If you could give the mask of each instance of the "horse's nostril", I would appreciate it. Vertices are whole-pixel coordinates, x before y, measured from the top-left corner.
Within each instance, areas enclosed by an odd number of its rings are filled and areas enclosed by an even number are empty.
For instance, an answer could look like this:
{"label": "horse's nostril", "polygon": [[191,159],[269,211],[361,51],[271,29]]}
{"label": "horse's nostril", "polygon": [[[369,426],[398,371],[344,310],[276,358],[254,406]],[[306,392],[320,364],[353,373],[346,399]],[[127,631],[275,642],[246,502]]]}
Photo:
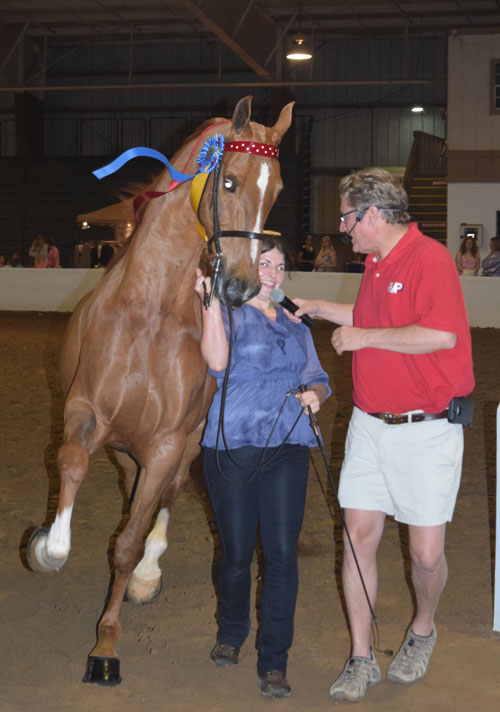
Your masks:
{"label": "horse's nostril", "polygon": [[244,280],[240,280],[236,278],[228,278],[224,283],[222,293],[222,302],[228,306],[239,307],[254,296],[259,292],[260,286],[254,282],[250,283]]}

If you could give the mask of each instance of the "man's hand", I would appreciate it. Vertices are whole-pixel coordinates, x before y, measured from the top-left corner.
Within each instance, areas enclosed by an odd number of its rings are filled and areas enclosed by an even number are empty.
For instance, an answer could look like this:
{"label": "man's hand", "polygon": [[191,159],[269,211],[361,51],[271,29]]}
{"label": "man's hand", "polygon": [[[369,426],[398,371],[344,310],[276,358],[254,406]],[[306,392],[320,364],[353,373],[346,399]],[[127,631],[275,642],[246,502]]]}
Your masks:
{"label": "man's hand", "polygon": [[351,326],[341,326],[333,331],[331,342],[333,347],[339,356],[346,351],[355,351],[364,348],[363,337],[364,337],[365,329]]}

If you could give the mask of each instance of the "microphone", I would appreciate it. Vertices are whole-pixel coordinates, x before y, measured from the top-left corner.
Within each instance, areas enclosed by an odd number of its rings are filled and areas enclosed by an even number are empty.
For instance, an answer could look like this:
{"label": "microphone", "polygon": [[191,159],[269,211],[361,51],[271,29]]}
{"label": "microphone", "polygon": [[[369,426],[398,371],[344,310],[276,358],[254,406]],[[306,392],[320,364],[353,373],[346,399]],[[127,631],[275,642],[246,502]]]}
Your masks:
{"label": "microphone", "polygon": [[[276,288],[271,291],[270,297],[273,302],[281,304],[282,306],[293,314],[300,308],[296,304],[285,296],[283,290]],[[310,316],[306,314],[299,317],[304,324],[311,328],[314,322]]]}

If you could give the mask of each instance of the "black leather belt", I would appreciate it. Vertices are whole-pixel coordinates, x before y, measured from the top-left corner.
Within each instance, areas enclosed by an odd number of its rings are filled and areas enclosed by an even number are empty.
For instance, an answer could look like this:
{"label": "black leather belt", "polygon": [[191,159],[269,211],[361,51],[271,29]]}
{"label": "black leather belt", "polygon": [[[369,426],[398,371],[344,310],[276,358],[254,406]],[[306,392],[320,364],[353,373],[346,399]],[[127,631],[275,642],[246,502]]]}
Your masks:
{"label": "black leather belt", "polygon": [[403,414],[394,414],[385,412],[383,413],[368,413],[368,415],[381,419],[387,424],[392,425],[397,425],[411,423],[415,423],[432,420],[448,418],[448,411],[447,409],[439,413],[427,413],[423,412],[419,413]]}

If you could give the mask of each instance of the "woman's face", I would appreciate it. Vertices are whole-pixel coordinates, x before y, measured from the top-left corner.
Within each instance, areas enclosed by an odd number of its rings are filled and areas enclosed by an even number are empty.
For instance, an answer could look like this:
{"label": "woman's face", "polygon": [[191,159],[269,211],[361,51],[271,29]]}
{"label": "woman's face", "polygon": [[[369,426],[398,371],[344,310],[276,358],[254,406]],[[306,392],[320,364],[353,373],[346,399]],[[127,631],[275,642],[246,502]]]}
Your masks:
{"label": "woman's face", "polygon": [[270,295],[272,290],[279,287],[284,279],[285,263],[285,257],[276,247],[271,250],[260,255],[259,266],[259,275],[261,283],[261,289],[258,295],[259,299],[270,300]]}
{"label": "woman's face", "polygon": [[469,237],[470,238],[466,238],[465,247],[466,250],[471,251],[474,243],[473,239]]}
{"label": "woman's face", "polygon": [[311,246],[312,244],[313,238],[312,240],[312,235],[308,234],[306,237],[305,243],[307,246]]}
{"label": "woman's face", "polygon": [[321,245],[323,248],[327,248],[330,244],[330,238],[327,236],[323,236],[321,241]]}

